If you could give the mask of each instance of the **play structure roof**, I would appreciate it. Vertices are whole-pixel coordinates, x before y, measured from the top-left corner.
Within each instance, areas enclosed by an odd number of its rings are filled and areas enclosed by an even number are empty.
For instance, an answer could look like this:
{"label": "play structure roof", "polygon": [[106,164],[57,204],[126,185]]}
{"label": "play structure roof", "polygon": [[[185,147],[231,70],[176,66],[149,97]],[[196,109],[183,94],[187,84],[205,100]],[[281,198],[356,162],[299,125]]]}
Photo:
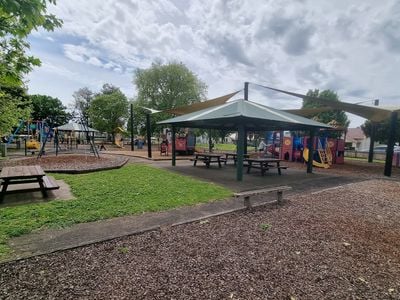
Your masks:
{"label": "play structure roof", "polygon": [[233,101],[227,102],[221,105],[211,107],[159,122],[158,124],[170,124],[185,127],[235,130],[240,126],[244,125],[247,130],[304,130],[314,128],[329,128],[331,126],[280,110],[269,107],[250,101],[239,99]]}
{"label": "play structure roof", "polygon": [[60,131],[68,131],[85,132],[87,131],[92,132],[98,132],[98,130],[88,127],[85,130],[85,128],[82,124],[74,123],[68,123],[61,126],[59,126],[56,128]]}

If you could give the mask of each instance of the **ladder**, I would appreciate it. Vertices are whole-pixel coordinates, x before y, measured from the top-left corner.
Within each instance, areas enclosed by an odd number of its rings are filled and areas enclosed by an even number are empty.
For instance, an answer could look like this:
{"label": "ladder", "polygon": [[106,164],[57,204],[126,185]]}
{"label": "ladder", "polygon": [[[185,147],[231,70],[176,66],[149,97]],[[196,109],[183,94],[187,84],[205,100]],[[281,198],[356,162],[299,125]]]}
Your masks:
{"label": "ladder", "polygon": [[323,149],[322,144],[319,138],[318,140],[318,153],[322,164],[330,165],[328,158],[328,157],[327,153],[325,149]]}

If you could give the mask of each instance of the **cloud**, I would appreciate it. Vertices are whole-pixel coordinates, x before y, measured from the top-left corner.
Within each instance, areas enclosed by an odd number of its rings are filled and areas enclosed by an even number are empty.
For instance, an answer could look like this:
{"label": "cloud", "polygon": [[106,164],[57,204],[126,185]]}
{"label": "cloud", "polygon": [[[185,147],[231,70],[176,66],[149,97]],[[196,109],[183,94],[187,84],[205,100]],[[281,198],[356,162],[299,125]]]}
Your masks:
{"label": "cloud", "polygon": [[[372,0],[355,0],[350,3],[346,0],[328,1],[219,0],[154,0],[86,1],[70,0],[57,2],[50,10],[64,21],[63,27],[51,33],[41,31],[35,34],[31,51],[47,63],[42,71],[35,71],[31,81],[37,85],[39,81],[35,76],[52,76],[64,81],[65,86],[71,85],[70,92],[61,98],[68,99],[77,85],[76,81],[92,87],[100,86],[107,80],[116,85],[123,86],[130,97],[136,92],[131,82],[134,70],[149,67],[153,61],[181,61],[209,85],[209,98],[215,97],[243,87],[243,81],[255,82],[304,93],[309,89],[334,89],[344,100],[346,96],[380,98],[384,102],[395,102],[393,95],[397,95],[397,79],[400,75],[400,34],[397,29],[400,25],[400,4],[395,0],[388,0],[378,5]],[[300,104],[296,101],[274,94],[252,93],[266,103],[280,107]],[[48,62],[55,66],[63,66],[60,70],[50,68]]]}

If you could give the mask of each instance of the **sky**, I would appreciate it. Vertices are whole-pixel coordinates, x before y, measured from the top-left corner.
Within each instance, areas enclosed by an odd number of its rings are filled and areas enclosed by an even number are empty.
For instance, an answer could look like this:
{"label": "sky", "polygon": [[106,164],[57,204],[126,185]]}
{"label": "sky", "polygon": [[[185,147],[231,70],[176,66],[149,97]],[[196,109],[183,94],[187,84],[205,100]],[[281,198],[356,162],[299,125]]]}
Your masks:
{"label": "sky", "polygon": [[[372,105],[374,99],[380,99],[380,106],[399,105],[400,93],[397,87],[400,74],[400,3],[396,0],[377,1],[371,0],[338,0],[334,1],[300,0],[236,0],[230,1],[212,0],[113,0],[92,1],[86,0],[58,0],[56,6],[50,4],[48,11],[63,20],[63,26],[53,32],[40,31],[30,34],[31,53],[42,60],[42,66],[33,70],[27,77],[29,93],[49,95],[60,99],[67,106],[71,105],[74,92],[85,86],[98,93],[104,83],[110,83],[118,87],[130,98],[134,98],[137,93],[133,80],[135,70],[149,68],[153,62],[182,62],[207,85],[209,99],[242,89],[245,81],[305,94],[310,89],[330,89],[336,92],[342,101],[353,103],[364,102],[363,105]],[[271,92],[250,84],[249,99],[265,105],[281,109],[301,108],[301,99]],[[365,119],[349,114],[351,128],[361,125]]]}

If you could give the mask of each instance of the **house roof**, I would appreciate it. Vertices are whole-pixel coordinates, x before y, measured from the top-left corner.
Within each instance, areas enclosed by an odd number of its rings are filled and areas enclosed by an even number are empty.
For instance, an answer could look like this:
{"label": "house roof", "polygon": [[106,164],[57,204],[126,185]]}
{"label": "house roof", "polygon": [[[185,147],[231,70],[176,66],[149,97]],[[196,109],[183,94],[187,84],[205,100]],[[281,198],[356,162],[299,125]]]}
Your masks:
{"label": "house roof", "polygon": [[239,99],[220,105],[207,108],[177,117],[158,122],[158,124],[171,124],[179,126],[197,128],[222,129],[235,130],[241,125],[245,125],[246,129],[251,130],[303,130],[313,128],[332,128],[328,125],[280,110],[269,107],[250,101]]}
{"label": "house roof", "polygon": [[361,140],[365,139],[366,137],[361,128],[359,127],[355,128],[348,128],[346,135],[346,141]]}

